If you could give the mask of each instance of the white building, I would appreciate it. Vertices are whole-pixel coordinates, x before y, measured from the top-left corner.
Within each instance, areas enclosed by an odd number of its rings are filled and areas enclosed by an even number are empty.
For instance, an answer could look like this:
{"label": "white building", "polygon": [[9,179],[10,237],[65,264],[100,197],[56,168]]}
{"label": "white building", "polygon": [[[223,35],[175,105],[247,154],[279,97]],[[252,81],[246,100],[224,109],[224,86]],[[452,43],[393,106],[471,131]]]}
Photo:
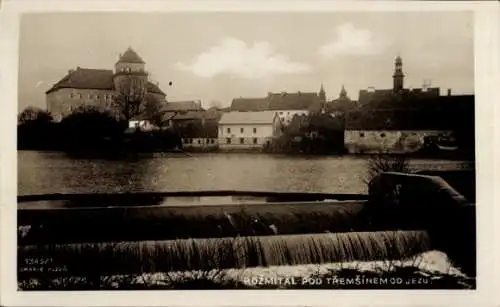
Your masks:
{"label": "white building", "polygon": [[281,122],[277,112],[273,111],[241,112],[236,111],[232,112],[224,113],[219,121],[218,142],[220,149],[259,149],[274,137],[279,136],[281,131]]}

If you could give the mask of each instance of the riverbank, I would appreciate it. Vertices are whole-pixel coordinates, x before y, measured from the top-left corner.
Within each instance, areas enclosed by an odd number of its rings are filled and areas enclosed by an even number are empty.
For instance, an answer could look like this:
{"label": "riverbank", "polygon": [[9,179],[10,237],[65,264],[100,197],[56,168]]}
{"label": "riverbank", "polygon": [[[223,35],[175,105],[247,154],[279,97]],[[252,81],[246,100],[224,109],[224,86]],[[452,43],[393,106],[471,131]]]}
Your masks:
{"label": "riverbank", "polygon": [[217,289],[393,289],[476,289],[476,279],[468,276],[452,265],[445,253],[433,250],[422,253],[408,259],[399,261],[351,262],[300,265],[294,266],[276,266],[221,270],[215,269],[205,271],[163,272],[129,275],[114,275],[101,277],[97,286],[85,278],[75,276],[55,279],[44,279],[18,280],[18,288],[25,291],[42,290],[134,290]]}

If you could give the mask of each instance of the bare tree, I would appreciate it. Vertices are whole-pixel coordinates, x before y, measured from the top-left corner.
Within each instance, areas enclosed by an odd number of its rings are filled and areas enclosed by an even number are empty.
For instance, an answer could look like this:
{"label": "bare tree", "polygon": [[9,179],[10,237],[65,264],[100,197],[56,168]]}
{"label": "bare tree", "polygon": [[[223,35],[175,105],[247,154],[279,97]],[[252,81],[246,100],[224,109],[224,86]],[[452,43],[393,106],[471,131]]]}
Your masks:
{"label": "bare tree", "polygon": [[144,109],[142,113],[143,118],[147,120],[154,125],[158,127],[162,127],[164,123],[164,117],[166,113],[164,109],[164,104],[156,97],[152,94],[146,94],[145,98]]}
{"label": "bare tree", "polygon": [[114,100],[113,105],[115,109],[123,119],[125,119],[127,122],[143,113],[145,108],[146,102],[146,84],[147,80],[143,78],[139,78],[134,76],[127,76],[120,82],[117,90],[118,94]]}

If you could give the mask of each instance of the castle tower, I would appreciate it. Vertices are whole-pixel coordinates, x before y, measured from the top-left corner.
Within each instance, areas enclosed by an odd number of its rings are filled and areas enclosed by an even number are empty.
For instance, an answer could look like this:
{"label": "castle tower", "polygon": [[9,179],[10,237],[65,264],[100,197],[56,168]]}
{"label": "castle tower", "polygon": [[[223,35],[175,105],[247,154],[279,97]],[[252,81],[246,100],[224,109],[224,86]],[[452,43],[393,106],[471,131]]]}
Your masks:
{"label": "castle tower", "polygon": [[393,76],[393,91],[396,92],[400,92],[404,87],[404,77],[405,77],[402,70],[402,60],[400,56],[397,56],[396,60],[395,61],[395,70]]}
{"label": "castle tower", "polygon": [[148,80],[148,76],[145,70],[145,63],[139,55],[130,47],[122,54],[120,54],[120,58],[115,65],[115,70],[113,78],[113,83],[115,87],[115,90],[125,94],[145,94],[137,92],[139,90],[144,92]]}

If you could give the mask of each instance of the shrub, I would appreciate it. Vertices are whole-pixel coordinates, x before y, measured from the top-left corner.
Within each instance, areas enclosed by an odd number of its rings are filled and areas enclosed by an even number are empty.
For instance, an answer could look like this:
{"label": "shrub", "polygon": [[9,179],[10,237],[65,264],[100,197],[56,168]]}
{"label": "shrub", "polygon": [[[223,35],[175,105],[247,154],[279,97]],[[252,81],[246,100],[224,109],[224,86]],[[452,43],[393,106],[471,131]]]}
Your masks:
{"label": "shrub", "polygon": [[374,178],[379,174],[383,172],[397,172],[408,173],[411,171],[409,158],[405,155],[380,154],[370,157],[368,161],[367,172],[367,176],[364,181],[367,184]]}

